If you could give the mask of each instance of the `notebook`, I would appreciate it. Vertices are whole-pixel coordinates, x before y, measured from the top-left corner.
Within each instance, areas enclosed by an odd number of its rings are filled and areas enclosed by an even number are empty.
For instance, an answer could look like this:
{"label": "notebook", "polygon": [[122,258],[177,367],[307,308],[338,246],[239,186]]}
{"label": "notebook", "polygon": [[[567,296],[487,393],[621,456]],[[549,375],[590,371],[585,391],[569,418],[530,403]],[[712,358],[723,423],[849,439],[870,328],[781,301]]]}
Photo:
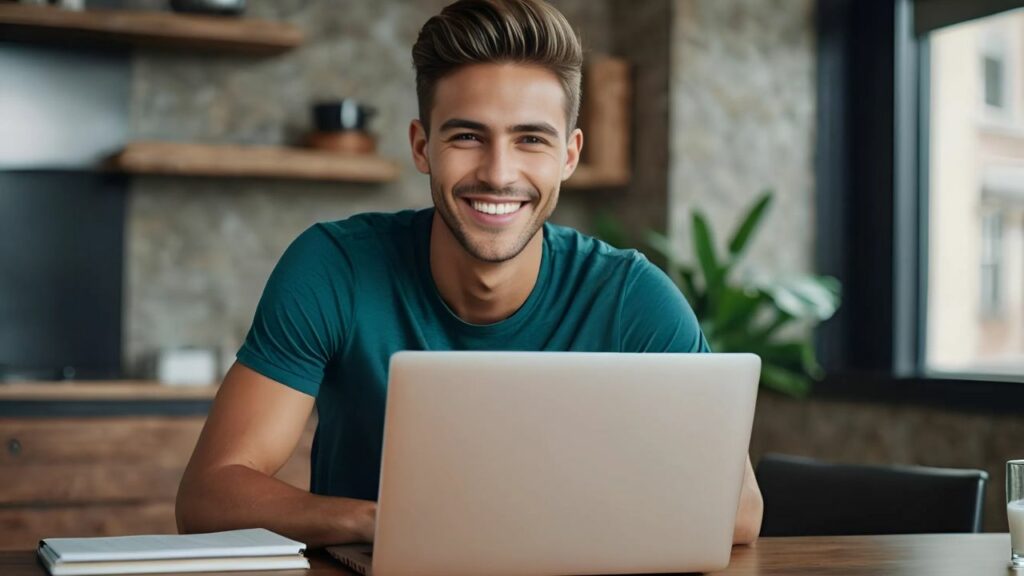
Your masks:
{"label": "notebook", "polygon": [[306,545],[260,528],[201,534],[175,535],[147,535],[91,538],[49,538],[41,541],[37,552],[44,565],[52,576],[81,576],[101,574],[127,574],[247,570],[302,569],[310,567],[303,553]]}

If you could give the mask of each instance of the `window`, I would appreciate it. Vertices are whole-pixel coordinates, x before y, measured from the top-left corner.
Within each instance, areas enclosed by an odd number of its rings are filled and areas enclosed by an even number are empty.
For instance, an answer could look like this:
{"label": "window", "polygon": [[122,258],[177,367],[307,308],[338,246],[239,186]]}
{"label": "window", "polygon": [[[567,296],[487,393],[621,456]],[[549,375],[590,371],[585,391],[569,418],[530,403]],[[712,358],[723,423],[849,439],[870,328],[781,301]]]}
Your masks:
{"label": "window", "polygon": [[980,305],[983,319],[996,318],[1002,311],[1003,306],[1001,280],[1001,260],[1003,236],[1003,220],[1001,212],[991,212],[984,215],[982,219],[982,236]]}
{"label": "window", "polygon": [[1024,70],[1024,10],[1015,10],[940,28],[926,35],[928,54],[920,63],[928,72],[922,76],[923,136],[920,146],[926,174],[920,190],[926,206],[927,234],[923,249],[927,273],[920,283],[926,303],[923,315],[923,370],[925,374],[1024,379],[1024,166],[1024,126],[1015,118]]}
{"label": "window", "polygon": [[1004,64],[1003,59],[999,57],[986,54],[983,58],[984,84],[984,100],[987,105],[1001,110],[1005,107],[1003,71]]}

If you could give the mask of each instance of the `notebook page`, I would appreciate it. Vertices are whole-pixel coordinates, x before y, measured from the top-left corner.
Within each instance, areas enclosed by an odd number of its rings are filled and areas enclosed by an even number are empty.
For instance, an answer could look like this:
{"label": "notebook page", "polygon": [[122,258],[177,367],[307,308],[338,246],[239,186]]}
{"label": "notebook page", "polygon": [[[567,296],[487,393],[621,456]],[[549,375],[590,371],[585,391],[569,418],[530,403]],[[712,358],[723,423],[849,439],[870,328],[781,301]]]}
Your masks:
{"label": "notebook page", "polygon": [[85,538],[50,538],[42,540],[59,562],[136,560],[156,559],[299,555],[306,545],[261,528],[201,534],[175,535],[149,535]]}

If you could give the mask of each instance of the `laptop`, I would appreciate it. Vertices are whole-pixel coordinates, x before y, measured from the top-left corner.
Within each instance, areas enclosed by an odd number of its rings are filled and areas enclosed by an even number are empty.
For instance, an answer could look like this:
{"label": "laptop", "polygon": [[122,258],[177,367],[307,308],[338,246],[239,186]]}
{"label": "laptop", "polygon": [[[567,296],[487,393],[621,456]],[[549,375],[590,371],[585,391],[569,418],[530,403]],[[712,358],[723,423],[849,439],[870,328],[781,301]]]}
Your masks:
{"label": "laptop", "polygon": [[761,359],[753,354],[650,354],[546,352],[398,352],[391,359],[374,545],[331,546],[327,552],[356,572],[375,576],[616,574],[710,571],[727,567],[752,426]]}

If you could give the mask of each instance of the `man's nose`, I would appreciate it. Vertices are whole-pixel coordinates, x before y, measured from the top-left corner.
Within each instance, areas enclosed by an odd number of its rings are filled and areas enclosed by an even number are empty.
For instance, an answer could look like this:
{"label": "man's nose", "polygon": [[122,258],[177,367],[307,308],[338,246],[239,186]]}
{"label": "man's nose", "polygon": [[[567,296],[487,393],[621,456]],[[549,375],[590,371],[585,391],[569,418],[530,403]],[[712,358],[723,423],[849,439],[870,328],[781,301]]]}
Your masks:
{"label": "man's nose", "polygon": [[490,145],[488,151],[479,167],[477,176],[478,180],[497,190],[510,186],[515,183],[518,176],[518,166],[514,151],[509,149],[504,143],[495,143]]}

